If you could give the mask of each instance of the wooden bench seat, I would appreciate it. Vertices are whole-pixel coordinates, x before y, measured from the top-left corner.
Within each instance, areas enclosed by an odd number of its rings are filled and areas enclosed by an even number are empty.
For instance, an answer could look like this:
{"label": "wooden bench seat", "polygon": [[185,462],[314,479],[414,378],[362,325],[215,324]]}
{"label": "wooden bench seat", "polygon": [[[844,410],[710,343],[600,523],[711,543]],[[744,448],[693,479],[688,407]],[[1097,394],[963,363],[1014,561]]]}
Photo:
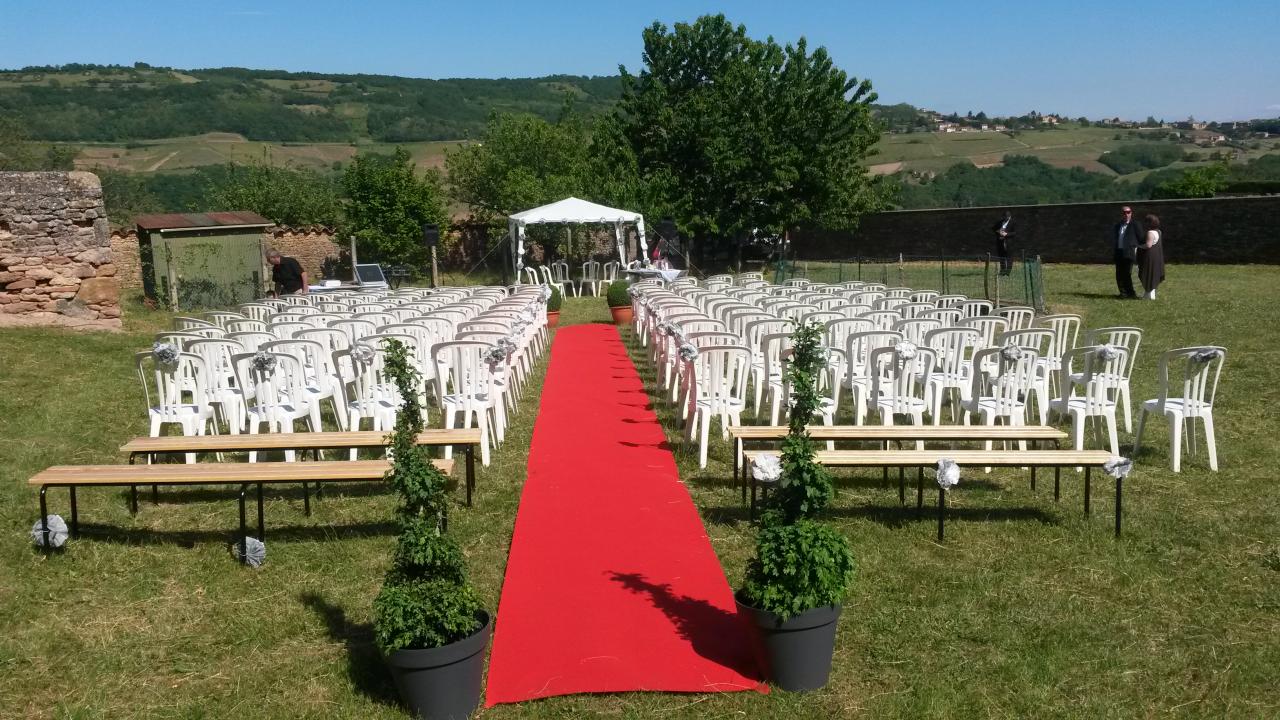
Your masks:
{"label": "wooden bench seat", "polygon": [[[129,460],[132,464],[138,456],[152,456],[165,454],[299,450],[361,449],[386,447],[388,433],[377,431],[326,432],[181,436],[137,437],[121,446],[119,451],[129,453]],[[417,444],[431,446],[462,446],[466,465],[465,486],[467,506],[471,506],[476,481],[475,460],[475,449],[482,440],[479,428],[457,428],[453,429],[430,429],[419,432]]]}
{"label": "wooden bench seat", "polygon": [[[873,425],[810,425],[805,428],[812,439],[823,441],[854,441],[879,443],[887,451],[889,442],[981,442],[985,441],[1045,443],[1052,442],[1056,448],[1062,440],[1069,439],[1066,432],[1050,426],[974,425],[897,425],[893,426]],[[747,466],[744,457],[746,442],[781,442],[789,432],[788,426],[749,426],[730,426],[729,432],[734,444],[734,484],[736,488],[741,479],[745,502],[746,484],[740,473],[745,473]]]}
{"label": "wooden bench seat", "polygon": [[[1055,471],[1055,501],[1060,497],[1061,467],[1083,467],[1085,471],[1084,500],[1084,513],[1090,513],[1091,474],[1092,468],[1102,466],[1114,457],[1109,451],[1061,449],[1043,450],[966,450],[944,449],[910,450],[820,450],[815,452],[815,461],[827,467],[878,467],[917,468],[917,509],[923,505],[923,476],[925,467],[934,466],[945,457],[964,467],[1028,467],[1031,471],[1031,488],[1035,490],[1036,468],[1052,467]],[[751,512],[753,518],[756,502],[757,481],[749,469],[761,455],[777,455],[776,451],[754,451],[743,452],[745,473],[751,477]],[[1116,478],[1115,532],[1120,533],[1123,480]],[[905,502],[905,478],[900,472],[899,479],[900,502]]]}
{"label": "wooden bench seat", "polygon": [[[76,491],[78,487],[135,486],[140,485],[166,486],[232,484],[240,485],[239,495],[241,548],[247,536],[246,513],[246,495],[250,486],[257,485],[258,532],[260,541],[265,533],[263,486],[267,484],[303,483],[304,488],[311,482],[382,481],[390,467],[388,459],[351,461],[167,464],[54,466],[37,473],[28,480],[29,486],[39,486],[40,515],[43,523],[48,514],[46,493],[50,487],[65,487],[69,489],[71,512],[70,530],[73,536],[78,535],[78,508]],[[432,464],[446,474],[451,474],[454,463],[452,459],[433,459]],[[136,489],[133,506],[136,512]]]}

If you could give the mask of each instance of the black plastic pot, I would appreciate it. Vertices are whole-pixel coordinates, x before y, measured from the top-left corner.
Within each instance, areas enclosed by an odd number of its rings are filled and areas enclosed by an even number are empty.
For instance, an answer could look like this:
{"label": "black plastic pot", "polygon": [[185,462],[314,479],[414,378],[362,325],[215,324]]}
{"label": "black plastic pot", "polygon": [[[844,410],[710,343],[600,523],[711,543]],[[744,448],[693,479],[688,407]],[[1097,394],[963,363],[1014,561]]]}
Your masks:
{"label": "black plastic pot", "polygon": [[491,619],[487,612],[481,611],[478,617],[483,626],[470,636],[459,641],[439,648],[398,650],[384,657],[403,702],[413,715],[424,720],[466,720],[479,704],[485,654],[491,628]]}
{"label": "black plastic pot", "polygon": [[767,679],[782,689],[790,691],[807,691],[822,688],[828,682],[834,652],[837,622],[841,609],[840,605],[824,606],[807,611],[784,621],[776,614],[755,608],[745,603],[740,592],[735,595],[738,612],[757,630],[759,658],[763,665],[762,669]]}

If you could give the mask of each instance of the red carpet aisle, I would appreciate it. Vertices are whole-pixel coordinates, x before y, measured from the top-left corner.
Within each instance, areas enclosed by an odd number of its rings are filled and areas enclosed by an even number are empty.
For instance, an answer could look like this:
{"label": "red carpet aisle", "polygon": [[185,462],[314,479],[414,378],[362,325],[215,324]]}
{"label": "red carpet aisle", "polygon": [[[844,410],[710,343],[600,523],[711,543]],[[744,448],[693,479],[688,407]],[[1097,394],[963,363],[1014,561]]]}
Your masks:
{"label": "red carpet aisle", "polygon": [[613,325],[588,325],[563,328],[557,333],[532,440],[527,478],[517,516],[498,614],[488,677],[487,705],[584,692],[653,691],[711,692],[762,689],[745,630],[736,617],[732,593],[690,497],[679,481],[676,467],[637,373]]}

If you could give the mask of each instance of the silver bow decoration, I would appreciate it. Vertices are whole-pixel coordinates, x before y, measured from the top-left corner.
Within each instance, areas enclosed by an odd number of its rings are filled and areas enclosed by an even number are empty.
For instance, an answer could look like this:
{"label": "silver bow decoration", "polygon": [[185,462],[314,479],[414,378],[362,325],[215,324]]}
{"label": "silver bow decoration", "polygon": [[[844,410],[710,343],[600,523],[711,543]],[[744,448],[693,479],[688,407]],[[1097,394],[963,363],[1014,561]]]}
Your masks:
{"label": "silver bow decoration", "polygon": [[494,345],[484,352],[482,360],[492,368],[504,363],[508,355],[507,351],[500,345]]}
{"label": "silver bow decoration", "polygon": [[1000,351],[1001,358],[1009,362],[1016,362],[1022,357],[1023,351],[1021,347],[1013,343],[1006,343]]}
{"label": "silver bow decoration", "polygon": [[1110,361],[1119,356],[1119,351],[1117,347],[1109,343],[1100,346],[1096,352],[1098,358],[1104,361]]}
{"label": "silver bow decoration", "polygon": [[752,473],[755,480],[762,483],[775,483],[781,478],[782,472],[782,468],[780,457],[775,454],[764,454],[756,457],[753,464]]}
{"label": "silver bow decoration", "polygon": [[1103,465],[1103,469],[1106,473],[1114,478],[1119,479],[1125,478],[1131,473],[1133,466],[1133,459],[1116,456],[1110,459]]}
{"label": "silver bow decoration", "polygon": [[46,516],[43,524],[38,519],[32,528],[31,535],[35,544],[42,547],[45,545],[43,526],[47,522],[48,530],[48,547],[59,548],[66,544],[69,534],[68,526],[62,517],[56,514]]}
{"label": "silver bow decoration", "polygon": [[552,296],[552,291],[550,287],[543,285],[540,294],[541,302],[545,304]]}
{"label": "silver bow decoration", "polygon": [[356,343],[351,346],[350,352],[351,356],[363,364],[372,364],[376,354],[374,349],[366,344],[360,343]]}
{"label": "silver bow decoration", "polygon": [[179,354],[179,350],[177,346],[168,342],[158,341],[153,344],[152,353],[153,357],[157,363],[164,366],[171,367],[177,364]]}
{"label": "silver bow decoration", "polygon": [[256,568],[261,566],[265,562],[266,554],[266,550],[265,543],[253,537],[247,537],[245,540],[245,548],[242,552],[240,542],[233,543],[232,548],[233,555],[250,567]]}
{"label": "silver bow decoration", "polygon": [[960,468],[956,462],[948,458],[940,458],[937,464],[936,475],[936,481],[940,488],[947,489],[958,485],[960,478]]}
{"label": "silver bow decoration", "polygon": [[278,361],[274,354],[264,351],[260,351],[255,353],[251,361],[254,369],[263,374],[268,375],[273,374],[276,369]]}
{"label": "silver bow decoration", "polygon": [[1219,358],[1223,355],[1222,351],[1216,348],[1204,348],[1192,354],[1190,357],[1191,362],[1198,365],[1206,364],[1214,360]]}
{"label": "silver bow decoration", "polygon": [[894,344],[894,352],[899,360],[906,361],[914,359],[917,352],[917,346],[910,342],[905,341]]}
{"label": "silver bow decoration", "polygon": [[697,358],[699,353],[698,349],[694,346],[686,342],[682,342],[678,350],[679,355],[685,362],[690,362]]}

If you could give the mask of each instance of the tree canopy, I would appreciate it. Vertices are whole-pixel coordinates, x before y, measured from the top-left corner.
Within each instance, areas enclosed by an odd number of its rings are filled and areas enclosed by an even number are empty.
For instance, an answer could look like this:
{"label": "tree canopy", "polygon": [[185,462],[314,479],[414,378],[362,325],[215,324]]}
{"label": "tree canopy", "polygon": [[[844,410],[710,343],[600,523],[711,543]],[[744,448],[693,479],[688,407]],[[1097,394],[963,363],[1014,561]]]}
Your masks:
{"label": "tree canopy", "polygon": [[362,254],[370,259],[394,263],[422,263],[425,255],[421,229],[424,224],[447,225],[449,218],[438,173],[430,172],[420,177],[416,172],[411,156],[403,148],[397,148],[391,156],[371,154],[360,155],[345,169],[342,182],[348,201],[345,206],[346,223],[343,228],[356,236]]}
{"label": "tree canopy", "polygon": [[869,81],[851,77],[835,66],[823,47],[810,52],[804,39],[782,47],[771,38],[759,42],[749,37],[744,26],[734,26],[721,14],[668,28],[657,22],[643,32],[644,66],[636,76],[621,68],[624,91],[615,117],[635,156],[637,171],[686,232],[713,244],[757,230],[780,232],[795,226],[852,227],[861,215],[882,206],[886,186],[868,176],[860,165],[880,135],[869,105],[877,98]]}

